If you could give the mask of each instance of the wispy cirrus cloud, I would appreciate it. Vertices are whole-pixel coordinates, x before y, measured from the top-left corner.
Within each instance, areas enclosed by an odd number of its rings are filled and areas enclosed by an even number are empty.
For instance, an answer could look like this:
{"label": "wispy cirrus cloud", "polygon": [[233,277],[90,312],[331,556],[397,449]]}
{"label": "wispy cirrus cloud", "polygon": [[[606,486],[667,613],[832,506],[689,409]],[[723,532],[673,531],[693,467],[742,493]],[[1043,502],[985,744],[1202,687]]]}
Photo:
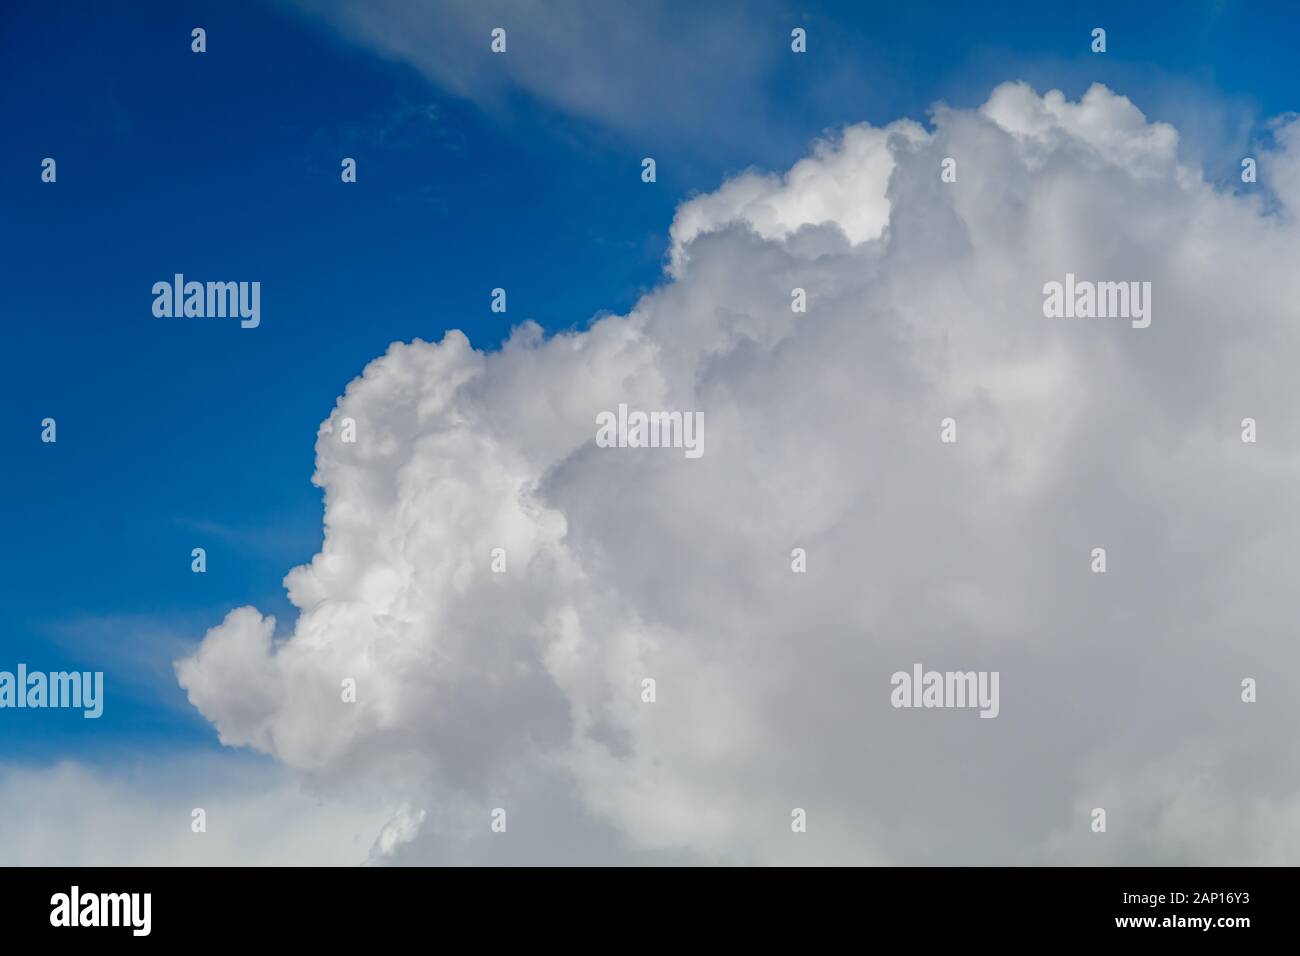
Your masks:
{"label": "wispy cirrus cloud", "polygon": [[[712,137],[727,139],[737,124],[763,121],[755,111],[755,94],[761,92],[764,75],[781,52],[788,49],[788,29],[773,31],[783,20],[764,26],[755,15],[771,8],[749,4],[613,4],[590,0],[520,4],[501,0],[430,5],[412,0],[385,0],[361,5],[325,0],[294,0],[296,7],[327,22],[343,36],[415,68],[443,88],[495,112],[509,114],[519,106],[520,96],[575,119],[638,135],[710,129]],[[490,51],[490,33],[499,27],[507,30],[507,52],[499,56]]]}

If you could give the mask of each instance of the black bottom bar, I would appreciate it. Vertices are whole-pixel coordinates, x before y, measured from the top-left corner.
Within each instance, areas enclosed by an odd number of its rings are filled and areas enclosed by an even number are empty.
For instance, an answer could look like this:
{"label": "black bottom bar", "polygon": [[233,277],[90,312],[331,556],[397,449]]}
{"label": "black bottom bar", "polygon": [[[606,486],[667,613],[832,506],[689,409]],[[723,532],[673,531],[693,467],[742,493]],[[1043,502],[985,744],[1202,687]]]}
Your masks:
{"label": "black bottom bar", "polygon": [[1196,939],[1227,946],[1262,934],[1292,936],[1289,912],[1296,882],[1293,869],[978,869],[291,869],[85,869],[39,868],[0,871],[0,920],[7,941],[38,938],[45,944],[75,934],[78,943],[233,943],[265,940],[336,946],[351,941],[372,946],[433,930],[435,945],[458,945],[454,940],[542,943],[584,938],[609,943],[699,942],[828,943],[843,936],[884,941],[897,932],[923,945],[946,939],[977,941],[1110,938],[1181,945]]}

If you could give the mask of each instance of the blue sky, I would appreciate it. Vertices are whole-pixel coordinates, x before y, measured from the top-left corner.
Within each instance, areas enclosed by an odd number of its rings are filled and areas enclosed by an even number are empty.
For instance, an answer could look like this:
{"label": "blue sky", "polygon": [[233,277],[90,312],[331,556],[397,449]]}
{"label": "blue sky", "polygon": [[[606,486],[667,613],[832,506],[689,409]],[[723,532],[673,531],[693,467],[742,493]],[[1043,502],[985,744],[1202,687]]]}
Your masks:
{"label": "blue sky", "polygon": [[[321,542],[321,498],[310,482],[316,429],[348,382],[394,340],[435,339],[458,327],[480,348],[495,348],[512,325],[531,317],[549,330],[583,325],[600,311],[626,311],[660,277],[674,206],[747,166],[783,170],[827,127],[923,116],[935,100],[974,106],[1000,81],[1018,78],[1077,97],[1094,80],[1127,94],[1150,117],[1174,122],[1211,177],[1227,179],[1267,118],[1297,103],[1289,16],[1282,4],[1000,4],[991,13],[976,5],[748,4],[731,7],[744,35],[771,39],[758,73],[732,83],[734,48],[717,59],[717,90],[609,84],[616,112],[585,113],[524,83],[452,89],[408,62],[381,55],[316,14],[329,3],[10,3],[0,15],[0,105],[7,147],[0,154],[0,377],[7,548],[0,559],[0,667],[104,669],[109,689],[103,719],[85,722],[78,712],[6,712],[0,720],[0,754],[37,761],[131,747],[217,746],[213,729],[187,706],[169,664],[235,605],[254,604],[285,619],[292,611],[279,582],[292,566],[309,560]],[[193,278],[260,280],[263,324],[250,331],[231,323],[154,319],[150,285],[179,271]],[[694,7],[668,4],[668,34],[690,48]],[[678,98],[704,93],[717,112],[702,123]],[[810,55],[788,55],[789,29],[808,29]],[[340,157],[358,158],[359,183],[339,183]],[[1091,27],[1108,29],[1109,53],[1089,53]],[[209,53],[190,53],[191,27],[207,28]],[[656,156],[658,183],[640,183],[640,158]],[[40,160],[57,158],[58,184],[40,183]],[[40,421],[58,419],[58,444],[40,443]],[[208,573],[190,573],[190,550],[207,548]],[[508,289],[508,314],[489,311],[490,291]],[[575,38],[565,55],[576,57],[600,38]],[[652,73],[658,50],[648,41],[641,68]],[[510,43],[526,58],[527,33],[514,30]]]}

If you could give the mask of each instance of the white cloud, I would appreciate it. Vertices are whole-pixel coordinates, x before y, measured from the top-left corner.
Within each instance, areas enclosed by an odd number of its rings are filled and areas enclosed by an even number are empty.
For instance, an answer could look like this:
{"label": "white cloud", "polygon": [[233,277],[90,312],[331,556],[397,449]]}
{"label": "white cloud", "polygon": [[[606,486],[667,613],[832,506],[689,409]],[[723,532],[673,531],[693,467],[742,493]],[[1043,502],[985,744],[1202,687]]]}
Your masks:
{"label": "white cloud", "polygon": [[[353,381],[318,435],[316,482],[325,489],[325,546],[285,581],[301,616],[283,642],[256,609],[235,609],[177,669],[192,702],[232,745],[250,746],[322,781],[378,779],[411,806],[380,847],[394,861],[691,860],[746,862],[1255,862],[1297,858],[1300,761],[1290,738],[1300,712],[1290,598],[1300,553],[1300,416],[1292,398],[1298,331],[1291,277],[1300,247],[1294,187],[1277,182],[1278,213],[1252,195],[1218,192],[1178,160],[1176,134],[1100,86],[1076,104],[1007,84],[978,111],[938,109],[931,132],[911,122],[848,129],[782,177],[746,174],[678,210],[670,276],[628,314],[549,338],[524,324],[498,353],[476,352],[458,331],[438,343],[395,344]],[[917,661],[934,668],[1001,671],[1001,715],[891,709],[889,675]],[[707,455],[596,448],[594,416],[618,406],[704,411]],[[1041,287],[1065,275],[1153,283],[1154,322],[1044,319]],[[1261,159],[1264,179],[1296,166],[1294,125],[1279,131],[1282,152]],[[486,836],[492,806],[511,811],[509,834]],[[1106,806],[1111,832],[1090,834],[1088,809]],[[1238,701],[1243,676],[1260,680],[1259,703]],[[940,445],[939,420],[957,419],[959,443]],[[1261,442],[1242,444],[1238,423],[1257,417]],[[808,549],[808,574],[790,573],[790,548]],[[1108,548],[1109,573],[1089,573],[1089,552]],[[791,313],[790,290],[808,289],[809,313]],[[808,810],[808,833],[790,833],[791,808]],[[958,159],[958,183],[940,182],[940,160]],[[357,420],[357,444],[339,441],[341,418]],[[640,702],[644,676],[658,680],[658,702]],[[508,573],[490,572],[494,547],[507,549]],[[341,702],[340,681],[357,680],[358,702]]]}
{"label": "white cloud", "polygon": [[[370,842],[387,817],[383,802],[374,796],[334,791],[328,800],[271,763],[234,754],[214,755],[177,754],[143,764],[98,766],[69,760],[48,766],[0,765],[0,866],[357,865],[366,860]],[[206,811],[206,832],[192,831],[193,809]]]}
{"label": "white cloud", "polygon": [[728,181],[718,191],[692,200],[680,206],[672,226],[671,273],[680,275],[689,243],[700,235],[725,225],[743,222],[764,239],[784,239],[804,225],[835,224],[851,242],[858,243],[879,237],[889,222],[889,204],[886,193],[895,158],[888,141],[891,135],[919,144],[925,133],[918,124],[902,121],[883,131],[864,126],[849,127],[837,142],[817,141],[812,156],[800,161],[782,178],[750,172]]}

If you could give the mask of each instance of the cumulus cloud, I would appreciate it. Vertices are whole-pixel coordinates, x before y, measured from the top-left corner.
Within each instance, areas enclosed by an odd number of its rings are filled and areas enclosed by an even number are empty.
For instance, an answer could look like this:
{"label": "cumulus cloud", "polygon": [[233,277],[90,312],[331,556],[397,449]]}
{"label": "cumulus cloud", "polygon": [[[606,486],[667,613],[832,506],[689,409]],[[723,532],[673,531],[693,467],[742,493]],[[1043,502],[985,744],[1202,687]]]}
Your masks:
{"label": "cumulus cloud", "polygon": [[[551,337],[524,323],[497,352],[478,351],[455,330],[438,343],[395,344],[351,383],[318,434],[315,482],[325,490],[323,550],[284,580],[299,616],[283,639],[257,609],[235,608],[176,669],[183,688],[227,744],[261,750],[322,784],[379,779],[410,807],[377,844],[383,860],[805,863],[1294,862],[1300,852],[1300,758],[1290,740],[1300,709],[1290,618],[1293,568],[1300,564],[1300,417],[1291,399],[1299,333],[1291,276],[1299,250],[1296,125],[1283,125],[1259,168],[1273,195],[1218,190],[1177,157],[1177,132],[1100,85],[1075,102],[1008,83],[977,110],[936,109],[931,128],[909,121],[844,129],[783,175],[744,174],[678,208],[666,279],[627,314]],[[890,675],[912,666],[1001,672],[1001,714],[891,708]],[[1153,283],[1151,328],[1115,319],[1045,319],[1042,286],[1065,276]],[[595,416],[618,407],[704,412],[707,453],[596,447]],[[508,834],[489,834],[492,807],[509,810]],[[1259,680],[1259,703],[1240,702],[1241,678]],[[1090,809],[1107,808],[1108,833],[1090,832]],[[1240,441],[1242,418],[1258,419],[1258,444]],[[940,420],[956,419],[958,443],[940,443]],[[1108,573],[1090,572],[1094,547],[1108,549]],[[791,573],[791,549],[807,549],[807,574]],[[807,810],[807,833],[790,832],[793,807]],[[957,159],[958,182],[940,181],[943,158]],[[807,314],[791,311],[793,288],[807,290]],[[507,573],[492,573],[492,549],[506,549]],[[644,677],[657,680],[657,702],[641,701]],[[340,441],[343,419],[356,420],[356,443]],[[341,702],[344,679],[356,680],[357,703]]]}

